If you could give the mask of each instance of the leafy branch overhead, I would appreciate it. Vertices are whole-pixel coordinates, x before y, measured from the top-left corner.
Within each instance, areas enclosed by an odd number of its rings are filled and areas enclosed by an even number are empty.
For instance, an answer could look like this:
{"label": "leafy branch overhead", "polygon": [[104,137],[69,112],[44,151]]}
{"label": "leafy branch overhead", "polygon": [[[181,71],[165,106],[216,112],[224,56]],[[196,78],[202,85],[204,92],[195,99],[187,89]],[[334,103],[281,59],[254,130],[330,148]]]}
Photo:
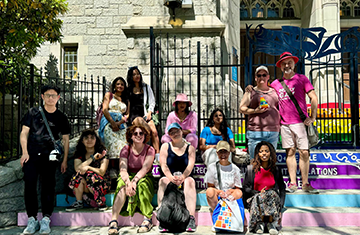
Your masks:
{"label": "leafy branch overhead", "polygon": [[10,65],[11,64],[19,66],[23,65],[23,66],[27,65],[29,60],[35,56],[38,48],[45,42],[55,43],[60,42],[62,36],[61,31],[62,21],[59,16],[66,13],[67,9],[67,5],[66,0],[0,0],[0,64]]}

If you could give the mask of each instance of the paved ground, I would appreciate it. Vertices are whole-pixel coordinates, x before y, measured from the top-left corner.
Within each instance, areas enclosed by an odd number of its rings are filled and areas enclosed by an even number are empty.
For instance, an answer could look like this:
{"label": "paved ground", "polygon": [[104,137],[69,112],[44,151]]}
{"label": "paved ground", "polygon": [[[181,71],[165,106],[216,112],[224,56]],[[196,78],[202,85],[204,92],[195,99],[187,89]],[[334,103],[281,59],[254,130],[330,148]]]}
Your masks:
{"label": "paved ground", "polygon": [[[280,233],[280,234],[284,235],[297,234],[304,234],[308,235],[315,234],[323,235],[330,234],[342,234],[347,235],[360,234],[360,227],[288,227],[284,227]],[[96,234],[107,235],[107,227],[52,227],[52,232],[50,233],[54,235],[58,235],[73,234],[71,235],[80,234]],[[12,227],[0,228],[0,234],[21,234],[24,228],[25,227],[21,227],[14,226]],[[188,234],[197,235],[204,234],[202,235],[210,234],[216,234],[211,232],[211,227],[207,226],[200,226],[195,233],[182,233],[180,234]],[[137,228],[133,227],[125,227],[120,230],[120,235],[133,234],[137,234]],[[153,235],[158,234],[158,228],[154,227],[147,235]],[[250,232],[245,234],[251,234]],[[360,221],[358,225],[360,226]]]}

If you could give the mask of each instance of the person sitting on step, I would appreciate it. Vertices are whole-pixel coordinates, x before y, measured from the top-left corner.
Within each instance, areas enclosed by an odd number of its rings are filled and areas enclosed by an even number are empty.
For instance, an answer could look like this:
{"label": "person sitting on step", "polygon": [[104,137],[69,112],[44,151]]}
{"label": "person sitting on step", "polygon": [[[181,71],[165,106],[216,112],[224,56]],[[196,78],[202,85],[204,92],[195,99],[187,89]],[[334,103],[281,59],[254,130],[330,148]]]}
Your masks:
{"label": "person sitting on step", "polygon": [[181,128],[182,126],[183,138],[188,142],[196,149],[198,145],[198,138],[196,134],[197,128],[197,114],[193,111],[190,110],[192,103],[188,98],[186,94],[181,93],[177,95],[176,99],[173,104],[175,111],[171,112],[168,116],[165,130],[165,134],[162,137],[160,142],[165,143],[171,142],[171,138],[168,133],[167,129],[170,124],[175,122],[180,124]]}
{"label": "person sitting on step", "polygon": [[[216,146],[219,141],[224,140],[230,143],[230,151],[233,152],[235,151],[235,144],[233,132],[231,130],[228,126],[224,112],[221,109],[217,108],[213,110],[207,122],[206,127],[202,131],[200,135],[200,150],[203,151],[202,158],[206,166],[208,166],[212,163],[217,161],[218,158],[216,152]],[[232,161],[230,153],[229,160],[231,163]]]}
{"label": "person sitting on step", "polygon": [[75,194],[76,200],[72,205],[66,208],[66,211],[72,211],[83,208],[83,201],[90,206],[103,210],[107,208],[105,196],[110,188],[110,178],[107,169],[109,164],[109,160],[107,156],[105,156],[106,152],[105,148],[94,129],[85,129],[82,133],[78,141],[74,155],[75,157],[74,162],[74,166],[76,173],[72,178],[69,184],[69,186]]}
{"label": "person sitting on step", "polygon": [[139,233],[149,232],[153,226],[151,219],[153,212],[153,207],[151,203],[154,193],[154,179],[152,173],[152,169],[155,153],[154,148],[146,144],[150,138],[150,134],[144,126],[134,124],[126,130],[126,137],[128,144],[121,150],[120,157],[120,172],[113,205],[111,221],[109,223],[109,227],[108,234],[113,235],[119,233],[119,227],[117,219],[119,215],[132,217],[137,212],[143,215],[144,219],[137,231]]}
{"label": "person sitting on step", "polygon": [[[162,177],[159,181],[158,198],[158,207],[160,208],[163,197],[168,184],[171,182],[181,187],[184,191],[185,203],[190,215],[190,220],[186,230],[188,232],[195,232],[196,230],[195,218],[196,200],[196,189],[195,180],[191,177],[191,173],[193,170],[195,162],[195,148],[183,139],[183,132],[180,124],[174,122],[168,126],[168,133],[172,141],[166,144],[163,144],[160,151],[160,159],[161,173]],[[159,232],[167,232],[168,228],[161,228],[159,225]],[[179,172],[179,176],[174,174]]]}
{"label": "person sitting on step", "polygon": [[253,231],[257,233],[263,233],[265,228],[264,219],[268,220],[267,227],[270,234],[278,234],[277,228],[280,227],[281,221],[281,211],[284,206],[285,198],[285,186],[281,170],[276,165],[276,152],[272,144],[262,140],[255,148],[255,157],[250,165],[248,165],[243,186],[244,203],[250,212],[249,231]]}

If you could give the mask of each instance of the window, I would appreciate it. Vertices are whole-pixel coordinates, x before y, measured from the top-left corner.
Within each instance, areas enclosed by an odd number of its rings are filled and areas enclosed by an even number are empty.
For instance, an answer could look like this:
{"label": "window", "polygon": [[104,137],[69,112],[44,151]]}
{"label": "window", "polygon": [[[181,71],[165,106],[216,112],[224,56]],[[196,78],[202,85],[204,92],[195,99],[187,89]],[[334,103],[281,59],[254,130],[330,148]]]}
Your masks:
{"label": "window", "polygon": [[293,5],[291,0],[240,0],[240,20],[243,19],[272,18],[295,18],[295,6]]}
{"label": "window", "polygon": [[76,78],[78,73],[78,67],[77,63],[78,59],[78,46],[64,46],[63,49],[64,53],[63,62],[63,76],[66,78]]}
{"label": "window", "polygon": [[360,17],[360,0],[341,0],[340,9],[340,16],[345,18],[358,17],[356,18]]}

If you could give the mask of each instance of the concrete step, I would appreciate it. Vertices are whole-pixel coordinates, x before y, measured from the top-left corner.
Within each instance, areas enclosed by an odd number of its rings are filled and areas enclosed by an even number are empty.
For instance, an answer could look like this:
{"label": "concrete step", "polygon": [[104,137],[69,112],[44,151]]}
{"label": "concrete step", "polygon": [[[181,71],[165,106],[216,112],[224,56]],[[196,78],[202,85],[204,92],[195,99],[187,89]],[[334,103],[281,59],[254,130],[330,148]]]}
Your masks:
{"label": "concrete step", "polygon": [[[323,226],[327,227],[340,226],[359,226],[360,208],[356,207],[347,208],[341,207],[331,207],[326,208],[316,207],[303,207],[291,208],[284,208],[282,225],[285,227],[314,227]],[[56,207],[51,219],[51,226],[107,226],[109,221],[111,220],[111,211],[110,207],[107,211],[98,211],[91,208],[87,208],[72,212],[66,212],[64,208]],[[196,211],[195,217],[198,225],[201,226],[211,226],[212,224],[210,209],[211,208],[203,206]],[[122,226],[135,226],[141,224],[144,217],[137,213],[132,218],[119,216],[118,223]],[[18,226],[25,226],[27,223],[27,217],[26,212],[20,212],[18,215]],[[153,224],[157,226],[158,222],[155,216],[153,216]],[[248,222],[249,216],[247,210],[245,214]],[[38,219],[43,218],[39,212]]]}
{"label": "concrete step", "polygon": [[[320,194],[310,194],[302,192],[302,190],[299,190],[294,193],[287,193],[285,203],[285,207],[360,207],[360,190],[320,190]],[[75,197],[68,197],[69,204],[65,201],[66,195],[64,194],[58,194],[56,198],[56,207],[66,207],[70,205],[75,201]],[[208,206],[206,198],[205,190],[198,190],[197,197],[197,206]],[[106,202],[107,206],[112,206],[113,201],[114,197],[114,193],[110,193],[106,195]],[[155,195],[152,201],[153,205],[157,207],[157,196]]]}
{"label": "concrete step", "polygon": [[[279,234],[288,235],[309,234],[307,235],[319,234],[324,235],[347,234],[360,234],[360,229],[359,225],[357,226],[341,226],[333,227],[335,226],[327,227],[305,227],[301,226],[297,227],[283,227]],[[108,226],[55,226],[50,228],[52,229],[51,235],[64,235],[75,234],[79,235],[98,234],[104,235],[108,234]],[[6,235],[21,234],[24,228],[25,227],[11,226],[13,227],[0,228],[0,234]],[[203,235],[216,234],[211,232],[211,226],[198,226],[196,232],[190,233],[185,232],[180,234]],[[120,234],[137,234],[137,227],[129,227],[122,227],[120,230]],[[154,226],[150,232],[146,233],[148,235],[158,235],[158,227]],[[215,233],[218,235],[229,235],[229,233]],[[248,232],[244,234],[253,234]]]}

